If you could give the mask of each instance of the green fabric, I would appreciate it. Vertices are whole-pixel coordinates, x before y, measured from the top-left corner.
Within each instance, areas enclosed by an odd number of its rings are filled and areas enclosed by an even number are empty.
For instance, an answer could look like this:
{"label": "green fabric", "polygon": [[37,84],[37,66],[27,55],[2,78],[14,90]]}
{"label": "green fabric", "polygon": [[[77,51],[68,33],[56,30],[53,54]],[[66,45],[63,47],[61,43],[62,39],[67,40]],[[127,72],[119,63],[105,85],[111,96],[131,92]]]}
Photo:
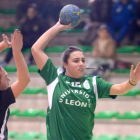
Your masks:
{"label": "green fabric", "polygon": [[[49,102],[49,106],[47,110],[47,139],[50,140],[55,140],[53,139],[62,140],[70,140],[68,139],[77,140],[91,140],[92,138],[92,130],[94,126],[94,112],[96,105],[96,101],[97,95],[101,98],[109,98],[110,96],[109,94],[112,84],[109,83],[105,81],[99,77],[96,77],[96,81],[93,81],[93,77],[91,76],[83,76],[82,78],[78,79],[71,78],[63,74],[63,70],[60,68],[57,69],[52,63],[50,58],[49,58],[46,63],[45,65],[39,73],[45,81],[47,85],[48,97]],[[97,91],[93,92],[97,87]],[[55,134],[54,132],[55,129]]]}

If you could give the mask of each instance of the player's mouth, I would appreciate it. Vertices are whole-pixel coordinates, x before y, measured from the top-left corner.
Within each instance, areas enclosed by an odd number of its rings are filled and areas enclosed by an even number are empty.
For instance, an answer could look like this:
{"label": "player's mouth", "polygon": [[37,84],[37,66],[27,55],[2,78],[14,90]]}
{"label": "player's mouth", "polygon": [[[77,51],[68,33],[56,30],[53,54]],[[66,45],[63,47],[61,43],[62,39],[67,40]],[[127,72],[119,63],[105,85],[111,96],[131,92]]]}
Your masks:
{"label": "player's mouth", "polygon": [[79,68],[78,71],[83,72],[85,70],[83,68]]}

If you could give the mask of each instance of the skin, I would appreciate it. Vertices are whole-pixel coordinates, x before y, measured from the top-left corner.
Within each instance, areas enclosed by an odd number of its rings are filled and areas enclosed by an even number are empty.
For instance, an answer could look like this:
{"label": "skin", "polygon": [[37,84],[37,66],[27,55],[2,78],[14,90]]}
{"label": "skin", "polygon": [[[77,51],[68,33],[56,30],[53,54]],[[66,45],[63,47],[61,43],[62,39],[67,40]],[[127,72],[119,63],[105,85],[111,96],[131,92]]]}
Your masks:
{"label": "skin", "polygon": [[[44,33],[34,44],[31,49],[32,53],[37,65],[41,71],[42,69],[46,63],[49,57],[44,53],[44,50],[47,45],[51,39],[52,39],[61,31],[66,30],[71,28],[72,24],[66,25],[62,25],[59,20],[56,24]],[[81,78],[83,75],[85,68],[85,62],[83,62],[84,56],[83,54],[77,51],[78,52],[75,52],[71,53],[70,58],[69,56],[68,62],[67,64],[63,63],[63,65],[66,69],[66,74],[71,77],[74,78]],[[125,82],[120,84],[115,84],[111,87],[110,91],[110,95],[121,95],[125,94],[133,88],[134,86],[129,83],[129,80]],[[131,67],[130,78],[129,78],[131,83],[135,85],[140,79],[140,62],[139,62],[136,67],[135,70],[133,64]],[[80,69],[81,67],[81,71]]]}
{"label": "skin", "polygon": [[1,77],[0,86],[0,90],[6,90],[9,86],[10,78],[9,78],[7,73],[2,67],[1,69]]}
{"label": "skin", "polygon": [[[15,30],[13,35],[11,35],[11,43],[10,43],[8,38],[6,37],[8,36],[3,35],[3,40],[0,44],[0,51],[1,51],[11,46],[12,46],[12,49],[14,58],[17,68],[17,70],[18,80],[11,85],[11,88],[13,92],[15,98],[17,98],[22,92],[26,87],[30,81],[30,79],[28,69],[25,61],[23,56],[21,52],[21,50],[23,46],[23,38],[19,30],[15,29],[17,30]],[[9,83],[10,79],[8,76],[7,72],[2,68],[1,69],[1,77],[0,86],[0,90],[5,90],[9,87]]]}
{"label": "skin", "polygon": [[66,75],[73,78],[80,78],[84,75],[85,71],[85,58],[83,53],[79,51],[74,51],[76,52],[71,53],[69,59],[68,58],[68,63],[66,64],[67,63],[63,63],[63,65],[66,69]]}

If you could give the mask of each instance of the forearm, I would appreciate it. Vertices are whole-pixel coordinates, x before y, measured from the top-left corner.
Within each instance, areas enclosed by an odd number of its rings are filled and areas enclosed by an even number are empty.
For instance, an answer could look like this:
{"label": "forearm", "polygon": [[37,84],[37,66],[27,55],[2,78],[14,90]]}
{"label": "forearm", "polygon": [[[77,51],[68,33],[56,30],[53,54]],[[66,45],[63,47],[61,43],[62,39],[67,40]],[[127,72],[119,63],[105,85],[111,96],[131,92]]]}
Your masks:
{"label": "forearm", "polygon": [[19,52],[13,51],[13,54],[17,68],[17,73],[19,82],[22,82],[23,86],[25,83],[25,86],[29,83],[30,79],[28,69],[26,63],[22,54],[20,50],[20,52],[18,51]]}
{"label": "forearm", "polygon": [[0,43],[0,52],[2,52],[5,48],[6,50],[6,44],[5,46],[4,41],[3,41],[1,42]]}
{"label": "forearm", "polygon": [[57,28],[57,24],[55,25],[44,33],[34,44],[32,48],[33,50],[36,49],[34,50],[39,50],[43,51],[48,43],[49,43],[50,40],[59,33],[59,29]]}
{"label": "forearm", "polygon": [[[121,84],[116,84],[112,86],[110,91],[110,95],[121,95],[125,94],[131,90],[134,86],[129,83],[129,80]],[[130,82],[132,83],[131,80]]]}

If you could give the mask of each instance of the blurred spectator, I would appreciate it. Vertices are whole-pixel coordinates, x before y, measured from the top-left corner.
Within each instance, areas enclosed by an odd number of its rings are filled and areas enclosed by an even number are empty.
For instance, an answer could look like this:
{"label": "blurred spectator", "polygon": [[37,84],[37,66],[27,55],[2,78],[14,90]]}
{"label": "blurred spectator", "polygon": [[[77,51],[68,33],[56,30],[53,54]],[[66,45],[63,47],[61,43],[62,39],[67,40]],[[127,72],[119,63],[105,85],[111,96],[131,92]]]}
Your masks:
{"label": "blurred spectator", "polygon": [[134,17],[134,12],[136,8],[136,3],[134,1],[130,0],[120,0],[116,2],[115,1],[113,8],[112,7],[112,12],[111,21],[108,26],[109,27],[109,31],[112,36],[116,41],[117,41],[118,47],[120,43],[125,36],[127,32],[131,33],[132,29],[132,28],[134,25],[135,18]]}
{"label": "blurred spectator", "polygon": [[[137,2],[137,8],[136,8],[135,17],[136,17],[136,20],[134,26],[132,26],[133,29],[131,33],[131,36],[130,36],[131,38],[130,39],[131,41],[134,41],[135,38],[135,36],[137,33],[140,33],[140,0],[135,1]],[[140,45],[140,39],[139,39],[138,45]],[[139,38],[140,38],[140,37]]]}
{"label": "blurred spectator", "polygon": [[[42,20],[38,15],[37,9],[37,5],[33,3],[33,4],[30,5],[27,10],[26,18],[25,22],[21,25],[21,30],[23,37],[23,49],[21,50],[24,50],[28,48],[31,48],[34,43],[40,36],[45,30],[44,25]],[[12,49],[10,49],[5,58],[3,62],[0,62],[0,65],[3,66],[4,66],[9,63],[13,55],[12,54]],[[33,59],[32,54],[30,54],[29,61],[26,63],[29,65],[33,63]]]}
{"label": "blurred spectator", "polygon": [[60,12],[63,7],[60,1],[61,0],[52,0],[47,2],[46,2],[43,8],[42,12],[43,16],[47,21],[48,22],[50,21],[50,17],[52,19],[55,24],[59,19],[59,16]]}
{"label": "blurred spectator", "polygon": [[[108,31],[108,29],[106,25],[101,25],[99,29],[98,30],[98,37],[95,41],[93,47],[92,57],[87,63],[87,67],[91,67],[92,66],[96,68],[100,67],[98,66],[104,66],[102,65],[109,67],[106,69],[112,70],[114,68],[114,64],[116,60],[115,49],[116,45],[114,40],[111,37]],[[87,74],[93,74],[93,71],[91,70],[87,70]]]}
{"label": "blurred spectator", "polygon": [[112,0],[96,0],[92,1],[88,1],[90,2],[90,6],[91,12],[90,14],[91,24],[86,26],[87,30],[86,35],[84,40],[79,39],[78,42],[82,45],[91,45],[93,41],[94,41],[97,36],[97,31],[100,26],[100,25],[105,24],[109,22],[110,22],[111,15],[110,15],[112,7]]}
{"label": "blurred spectator", "polygon": [[[136,24],[137,22],[136,30],[139,34],[140,32],[140,0],[139,1],[137,6],[136,15]],[[140,42],[139,40],[139,44],[140,46]]]}
{"label": "blurred spectator", "polygon": [[27,10],[30,4],[31,6],[32,3],[36,3],[38,6],[38,11],[41,15],[44,4],[48,1],[46,0],[24,0],[20,1],[20,2],[16,9],[16,23],[14,23],[19,25],[23,23],[25,19],[24,19],[26,16],[26,12],[24,11],[28,11]]}

